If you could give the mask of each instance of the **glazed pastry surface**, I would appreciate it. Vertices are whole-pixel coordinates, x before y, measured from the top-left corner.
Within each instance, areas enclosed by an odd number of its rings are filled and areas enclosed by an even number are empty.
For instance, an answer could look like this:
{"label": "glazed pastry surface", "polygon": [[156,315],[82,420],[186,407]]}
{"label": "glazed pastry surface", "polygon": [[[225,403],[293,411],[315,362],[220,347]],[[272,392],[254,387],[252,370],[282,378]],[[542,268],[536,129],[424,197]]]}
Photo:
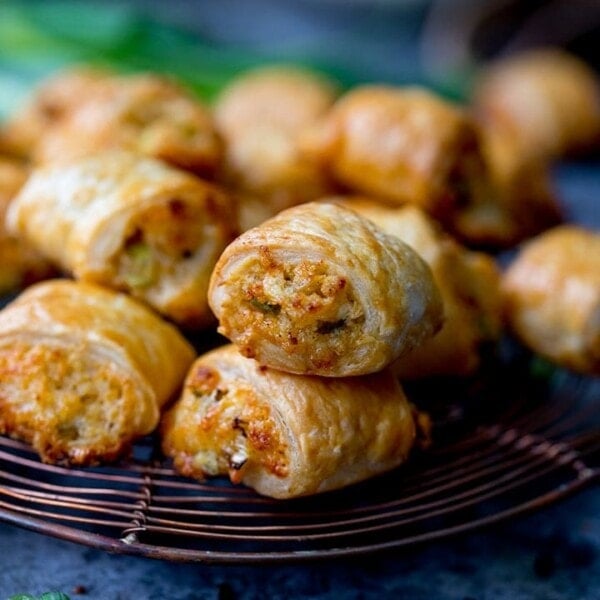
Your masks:
{"label": "glazed pastry surface", "polygon": [[238,77],[222,92],[214,107],[215,120],[225,142],[225,164],[222,175],[224,183],[236,191],[247,204],[242,210],[244,230],[261,222],[266,208],[269,217],[290,206],[318,198],[330,190],[330,186],[320,168],[306,159],[298,148],[298,136],[308,127],[314,124],[334,102],[336,95],[335,86],[323,76],[297,68],[263,67],[246,73]]}
{"label": "glazed pastry surface", "polygon": [[8,217],[9,228],[78,279],[94,282],[127,292],[144,301],[163,314],[187,327],[203,327],[214,321],[206,300],[209,277],[219,255],[235,234],[235,208],[229,196],[215,187],[191,175],[155,160],[115,150],[66,164],[50,165],[36,169],[12,204]]}
{"label": "glazed pastry surface", "polygon": [[563,366],[584,373],[600,375],[600,234],[572,225],[565,225],[549,231],[526,244],[503,276],[503,291],[507,318],[514,331],[524,343],[536,352]]}
{"label": "glazed pastry surface", "polygon": [[493,187],[493,191],[484,202],[466,209],[456,216],[456,228],[467,242],[481,246],[500,248],[510,247],[551,227],[558,225],[563,219],[562,211],[551,176],[550,167],[548,163],[525,152],[519,140],[509,131],[489,126],[480,128],[481,144]]}
{"label": "glazed pastry surface", "polygon": [[52,266],[37,252],[28,244],[9,233],[6,229],[5,219],[9,204],[27,179],[27,168],[16,160],[0,157],[0,294],[16,291],[38,280],[51,276],[54,272]]}
{"label": "glazed pastry surface", "polygon": [[383,199],[394,204],[415,204],[452,227],[457,212],[465,207],[482,202],[488,193],[488,177],[479,146],[474,123],[465,111],[419,88],[397,88],[382,86],[367,86],[354,89],[341,98],[320,122],[302,137],[302,145],[305,152],[330,172],[335,179],[353,193],[360,193]]}
{"label": "glazed pastry surface", "polygon": [[261,494],[278,498],[290,498],[333,490],[393,469],[405,461],[415,440],[415,426],[410,406],[396,378],[387,370],[369,376],[335,379],[288,374],[261,366],[256,361],[241,356],[234,346],[224,346],[201,357],[191,367],[181,397],[164,417],[161,428],[163,451],[174,459],[175,468],[184,475],[202,479],[207,476],[228,475],[233,482],[248,485]]}
{"label": "glazed pastry surface", "polygon": [[128,296],[93,285],[65,280],[51,280],[30,287],[0,312],[0,432],[29,442],[46,462],[64,462],[70,464],[91,464],[111,460],[125,453],[134,440],[152,431],[158,423],[161,408],[177,392],[196,353],[177,330],[143,305]]}
{"label": "glazed pastry surface", "polygon": [[378,371],[434,334],[443,322],[442,302],[428,266],[414,251],[398,239],[387,235],[355,212],[332,203],[307,203],[286,210],[259,226],[244,233],[228,246],[218,261],[210,280],[209,303],[219,321],[219,331],[238,346],[241,353],[271,367],[294,373],[315,374],[334,377],[365,374]]}
{"label": "glazed pastry surface", "polygon": [[41,86],[28,107],[16,114],[6,127],[9,140],[23,140],[19,143],[36,163],[67,161],[109,150],[127,150],[156,158],[203,176],[212,176],[221,163],[222,145],[213,123],[209,110],[184,89],[168,78],[152,74],[119,75],[101,71],[78,69],[60,73]]}
{"label": "glazed pastry surface", "polygon": [[409,206],[396,208],[389,207],[369,198],[339,199],[343,204],[369,219],[387,233],[397,237],[410,246],[428,263],[443,300],[445,317],[443,327],[436,335],[396,361],[391,368],[403,379],[414,379],[440,375],[466,376],[475,372],[481,363],[481,348],[484,344],[496,342],[501,332],[502,312],[500,292],[500,274],[493,259],[484,253],[467,250],[442,231],[439,225],[418,208]]}
{"label": "glazed pastry surface", "polygon": [[578,58],[559,49],[539,49],[506,58],[490,66],[482,75],[474,90],[473,107],[483,121],[492,126],[506,131],[521,144],[522,151],[529,156],[546,160],[557,158],[569,153],[588,149],[600,143],[600,83],[594,71]]}

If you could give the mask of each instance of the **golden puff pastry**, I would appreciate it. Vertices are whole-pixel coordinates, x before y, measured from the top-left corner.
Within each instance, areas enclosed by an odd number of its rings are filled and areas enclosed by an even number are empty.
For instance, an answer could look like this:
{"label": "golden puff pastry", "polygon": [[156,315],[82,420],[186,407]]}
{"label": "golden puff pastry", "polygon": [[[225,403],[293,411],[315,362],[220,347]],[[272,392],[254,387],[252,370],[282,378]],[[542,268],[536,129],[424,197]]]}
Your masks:
{"label": "golden puff pastry", "polygon": [[432,338],[399,359],[392,365],[392,369],[403,379],[414,379],[441,375],[464,376],[473,374],[481,364],[481,349],[484,344],[497,341],[501,333],[502,311],[500,292],[500,273],[493,259],[485,254],[468,250],[440,230],[439,225],[418,208],[410,206],[394,208],[383,205],[370,198],[340,200],[345,205],[372,221],[388,234],[396,236],[411,247],[428,263],[443,300],[445,317],[442,329]]}
{"label": "golden puff pastry", "polygon": [[523,151],[529,156],[546,160],[556,158],[572,152],[584,150],[600,142],[600,84],[593,70],[578,58],[560,49],[550,48],[527,51],[498,61],[483,72],[474,89],[472,103],[475,111],[484,123],[506,131],[520,143]]}
{"label": "golden puff pastry", "polygon": [[334,377],[365,374],[377,371],[429,338],[440,328],[443,318],[442,302],[428,266],[414,251],[398,239],[385,234],[370,222],[352,211],[332,203],[313,202],[290,208],[237,238],[223,253],[214,269],[209,288],[209,303],[220,322],[219,331],[235,343],[243,354],[271,367],[292,373],[311,374]]}
{"label": "golden puff pastry", "polygon": [[166,414],[161,425],[163,451],[174,460],[175,468],[184,475],[201,479],[206,476],[229,475],[232,482],[248,485],[261,494],[282,499],[319,493],[343,487],[393,469],[405,461],[415,440],[416,430],[411,408],[396,378],[388,370],[360,377],[335,379],[288,374],[265,367],[253,360],[241,356],[234,346],[224,346],[197,359],[187,377],[181,397]]}
{"label": "golden puff pastry", "polygon": [[488,193],[489,180],[480,150],[475,125],[466,112],[424,90],[416,88],[397,88],[382,86],[365,86],[354,89],[341,98],[320,123],[303,135],[301,143],[305,153],[330,172],[335,179],[354,193],[362,193],[383,199],[394,204],[415,204],[451,226],[457,210],[481,201]]}
{"label": "golden puff pastry", "polygon": [[492,127],[482,127],[480,131],[483,151],[493,186],[493,192],[482,202],[460,211],[455,220],[455,229],[460,232],[462,238],[473,244],[488,247],[510,247],[551,227],[559,224],[563,219],[562,210],[556,195],[550,173],[549,164],[524,152],[518,139],[508,131]]}
{"label": "golden puff pastry", "polygon": [[65,462],[69,464],[93,464],[114,459],[126,452],[132,441],[152,431],[158,424],[161,408],[178,391],[187,370],[195,358],[194,351],[177,330],[143,305],[128,296],[93,285],[66,280],[51,280],[30,287],[0,312],[0,432],[22,439],[31,444],[45,462]]}
{"label": "golden puff pastry", "polygon": [[[82,89],[78,97],[63,102],[60,117],[51,119],[38,134],[32,152],[32,158],[37,163],[67,161],[104,151],[118,149],[139,153],[156,158],[203,176],[212,176],[222,160],[222,143],[215,129],[210,111],[184,89],[168,78],[151,74],[122,75],[76,72],[66,72],[64,85],[75,93]],[[34,106],[46,107],[52,104],[52,94],[60,97],[61,79],[58,75],[51,85],[41,88],[39,95],[34,101]]]}
{"label": "golden puff pastry", "polygon": [[299,135],[305,128],[314,124],[334,102],[337,89],[328,79],[315,73],[297,68],[263,67],[244,74],[234,80],[219,97],[214,108],[215,120],[225,141],[226,155],[223,177],[225,183],[245,197],[250,197],[249,206],[245,213],[249,213],[254,207],[258,208],[258,217],[248,219],[250,223],[258,224],[264,211],[257,206],[261,203],[270,210],[269,217],[290,206],[315,199],[330,191],[330,186],[320,168],[305,158],[299,150],[297,141]]}
{"label": "golden puff pastry", "polygon": [[7,218],[13,232],[22,236],[41,252],[79,279],[94,282],[131,293],[175,321],[188,327],[203,327],[215,320],[207,304],[208,279],[219,255],[234,236],[235,208],[227,195],[192,175],[168,166],[156,160],[118,151],[114,151],[60,165],[48,165],[35,170],[12,204]]}
{"label": "golden puff pastry", "polygon": [[600,375],[600,234],[571,225],[565,225],[549,231],[530,241],[520,252],[503,277],[503,291],[507,318],[517,336],[535,352],[565,367],[584,373]]}
{"label": "golden puff pastry", "polygon": [[27,169],[21,164],[14,160],[0,157],[0,294],[10,292],[26,286],[38,280],[51,276],[54,272],[52,266],[35,251],[25,243],[6,231],[5,222],[6,213],[10,202],[17,193],[27,178]]}
{"label": "golden puff pastry", "polygon": [[87,99],[93,97],[97,90],[106,85],[111,77],[109,72],[100,69],[79,66],[60,72],[41,82],[29,100],[11,116],[0,131],[0,139],[7,151],[22,157],[32,157],[39,140],[53,127],[57,126]]}

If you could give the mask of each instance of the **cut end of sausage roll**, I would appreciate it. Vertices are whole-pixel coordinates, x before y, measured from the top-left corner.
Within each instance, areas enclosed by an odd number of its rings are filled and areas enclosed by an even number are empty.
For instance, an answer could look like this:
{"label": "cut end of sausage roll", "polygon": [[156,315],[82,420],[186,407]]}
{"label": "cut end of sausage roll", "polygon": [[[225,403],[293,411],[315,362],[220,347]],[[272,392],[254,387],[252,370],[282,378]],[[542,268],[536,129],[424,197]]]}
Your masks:
{"label": "cut end of sausage roll", "polygon": [[102,461],[110,461],[127,452],[132,440],[151,431],[158,420],[158,407],[149,399],[150,391],[145,383],[91,350],[87,343],[76,347],[44,341],[41,345],[37,339],[29,343],[0,344],[0,431],[30,443],[46,462],[66,462],[70,464],[92,464]]}
{"label": "cut end of sausage roll", "polygon": [[294,373],[334,376],[358,375],[378,371],[402,354],[418,345],[439,330],[443,317],[442,302],[428,266],[416,253],[400,240],[385,234],[367,220],[352,211],[330,203],[308,203],[287,210],[237,238],[225,251],[214,269],[209,290],[209,302],[220,323],[219,331],[233,341],[244,355],[271,367]]}
{"label": "cut end of sausage roll", "polygon": [[0,431],[30,443],[45,462],[63,462],[69,464],[93,464],[112,460],[126,453],[134,440],[151,432],[158,424],[161,407],[175,394],[195,353],[176,330],[145,307],[127,296],[91,285],[57,279],[31,287],[0,312]]}
{"label": "cut end of sausage roll", "polygon": [[237,219],[233,201],[221,190],[195,177],[154,160],[129,153],[109,152],[63,165],[51,165],[36,170],[14,202],[9,215],[9,221],[13,229],[79,279],[95,282],[127,292],[144,301],[166,316],[188,327],[203,327],[215,321],[206,300],[209,277],[220,253],[235,235]]}
{"label": "cut end of sausage roll", "polygon": [[277,498],[290,498],[323,492],[349,485],[395,468],[405,461],[415,441],[416,429],[411,409],[396,378],[388,371],[358,378],[332,379],[294,375],[270,369],[240,355],[233,346],[225,346],[203,356],[196,361],[189,373],[181,397],[164,417],[161,428],[164,452],[174,459],[175,468],[184,475],[200,479],[211,476],[228,475],[232,482],[248,485],[261,494]]}

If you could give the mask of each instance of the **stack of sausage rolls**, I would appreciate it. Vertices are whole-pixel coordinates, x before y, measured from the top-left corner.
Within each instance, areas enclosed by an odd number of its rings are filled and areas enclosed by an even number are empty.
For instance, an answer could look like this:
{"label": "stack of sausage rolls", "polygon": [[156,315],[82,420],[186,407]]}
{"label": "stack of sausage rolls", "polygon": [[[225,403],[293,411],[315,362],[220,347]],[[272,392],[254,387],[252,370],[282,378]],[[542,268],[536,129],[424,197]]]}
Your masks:
{"label": "stack of sausage rolls", "polygon": [[[122,75],[80,67],[44,81],[28,104],[0,128],[0,291],[22,293],[0,312],[0,432],[28,441],[45,461],[88,466],[124,457],[138,438],[158,430],[163,450],[181,474],[197,478],[224,476],[274,498],[290,498],[333,490],[394,469],[406,460],[417,438],[419,416],[403,392],[402,381],[436,377],[471,377],[481,368],[482,348],[497,343],[506,328],[531,349],[559,365],[585,374],[600,375],[600,235],[562,222],[563,216],[549,173],[552,160],[595,147],[600,137],[600,93],[595,75],[577,59],[552,49],[508,59],[486,71],[476,84],[470,105],[458,106],[422,88],[364,85],[344,92],[326,77],[295,68],[267,68],[240,75],[209,108],[169,78],[152,74]],[[186,334],[204,335],[215,328],[231,342],[198,357]],[[504,273],[490,250],[518,249]]]}

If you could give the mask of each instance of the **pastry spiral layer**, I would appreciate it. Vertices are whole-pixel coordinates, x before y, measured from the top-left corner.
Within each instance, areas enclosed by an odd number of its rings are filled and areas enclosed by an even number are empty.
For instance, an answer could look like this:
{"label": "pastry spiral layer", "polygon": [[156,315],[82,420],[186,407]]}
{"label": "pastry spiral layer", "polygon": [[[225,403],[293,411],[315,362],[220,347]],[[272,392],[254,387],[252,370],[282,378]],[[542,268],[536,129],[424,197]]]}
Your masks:
{"label": "pastry spiral layer", "polygon": [[199,358],[190,370],[181,397],[165,415],[161,428],[164,453],[173,458],[176,469],[185,475],[202,479],[206,476],[228,475],[233,482],[246,484],[261,494],[278,498],[288,498],[333,490],[368,478],[396,467],[405,461],[415,439],[416,431],[411,408],[396,378],[387,370],[369,376],[335,379],[295,375],[273,370],[242,356],[232,345],[222,347]]}
{"label": "pastry spiral layer", "polygon": [[212,275],[209,290],[209,302],[220,323],[219,331],[235,343],[243,354],[271,367],[294,373],[337,377],[370,373],[379,370],[435,333],[441,325],[443,318],[442,302],[428,266],[415,252],[397,238],[385,234],[369,221],[350,210],[332,203],[307,203],[287,210],[242,235],[229,245],[220,258]]}
{"label": "pastry spiral layer", "polygon": [[149,309],[128,296],[93,285],[64,280],[51,280],[31,287],[0,312],[0,431],[29,442],[45,461],[75,464],[90,464],[114,459],[125,452],[133,440],[152,431],[158,423],[161,408],[178,390],[195,355],[191,347],[173,326],[165,322]]}
{"label": "pastry spiral layer", "polygon": [[78,279],[94,282],[132,294],[175,321],[189,327],[205,326],[214,320],[206,300],[209,277],[219,255],[234,236],[235,214],[233,204],[225,193],[195,177],[151,159],[117,151],[102,154],[63,165],[52,165],[37,169],[12,203],[7,219],[9,228]]}

